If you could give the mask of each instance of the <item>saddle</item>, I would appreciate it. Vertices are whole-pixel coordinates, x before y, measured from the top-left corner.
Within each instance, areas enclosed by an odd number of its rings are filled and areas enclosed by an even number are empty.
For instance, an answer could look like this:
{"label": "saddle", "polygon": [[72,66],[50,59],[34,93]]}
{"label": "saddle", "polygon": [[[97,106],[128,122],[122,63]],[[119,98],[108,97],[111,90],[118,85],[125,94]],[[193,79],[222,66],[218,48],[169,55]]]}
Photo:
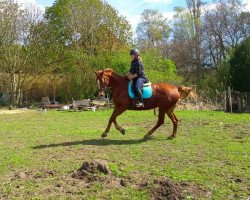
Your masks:
{"label": "saddle", "polygon": [[[144,84],[143,83],[143,87],[142,91],[143,97],[144,99],[148,99],[152,97],[153,92],[152,89],[151,82],[149,82]],[[135,97],[135,95],[133,91],[131,82],[129,82],[128,87],[128,93],[130,98],[134,99]]]}

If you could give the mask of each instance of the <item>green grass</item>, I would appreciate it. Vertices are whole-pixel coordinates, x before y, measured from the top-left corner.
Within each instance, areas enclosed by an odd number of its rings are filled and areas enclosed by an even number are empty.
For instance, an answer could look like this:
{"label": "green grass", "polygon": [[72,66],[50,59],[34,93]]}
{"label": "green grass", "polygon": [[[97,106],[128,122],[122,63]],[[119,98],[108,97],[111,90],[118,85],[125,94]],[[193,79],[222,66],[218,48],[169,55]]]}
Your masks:
{"label": "green grass", "polygon": [[[81,166],[84,161],[95,159],[102,159],[108,162],[113,175],[119,178],[130,178],[134,183],[154,180],[161,177],[168,177],[174,180],[191,182],[201,186],[211,193],[210,197],[202,197],[206,199],[247,199],[250,195],[250,114],[228,114],[220,112],[200,111],[177,111],[176,114],[180,121],[177,138],[173,140],[166,140],[167,136],[171,134],[172,126],[168,117],[164,126],[155,132],[153,139],[146,141],[141,140],[147,131],[154,126],[157,120],[152,111],[138,112],[126,112],[118,118],[118,122],[126,129],[126,136],[121,135],[113,126],[107,139],[101,141],[100,136],[106,126],[112,110],[94,112],[66,112],[50,111],[44,114],[35,111],[18,114],[8,115],[4,114],[0,115],[0,199],[123,199],[149,199],[150,186],[140,190],[130,184],[126,187],[108,188],[97,181],[88,187],[81,186],[81,182],[73,180],[69,175]],[[45,170],[53,170],[56,175],[37,178],[16,179],[14,175],[20,172],[29,172],[33,176],[38,175]]]}

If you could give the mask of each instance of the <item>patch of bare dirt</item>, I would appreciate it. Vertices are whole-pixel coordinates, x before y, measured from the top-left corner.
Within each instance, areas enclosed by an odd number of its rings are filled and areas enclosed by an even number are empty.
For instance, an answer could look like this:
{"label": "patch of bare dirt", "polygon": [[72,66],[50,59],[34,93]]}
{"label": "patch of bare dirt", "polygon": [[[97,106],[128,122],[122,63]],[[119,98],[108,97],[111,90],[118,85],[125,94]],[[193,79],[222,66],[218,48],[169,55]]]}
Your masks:
{"label": "patch of bare dirt", "polygon": [[232,137],[235,139],[237,140],[235,141],[241,142],[245,142],[243,141],[242,140],[250,136],[250,134],[249,129],[250,131],[250,125],[246,124],[225,124],[223,127],[224,130],[227,130],[232,132],[233,133]]}
{"label": "patch of bare dirt", "polygon": [[0,114],[17,114],[22,113],[31,112],[31,111],[27,109],[23,109],[11,110],[6,110],[0,109]]}
{"label": "patch of bare dirt", "polygon": [[54,177],[56,173],[54,172],[56,171],[44,169],[39,171],[38,170],[28,171],[18,171],[14,172],[14,173],[11,177],[10,179],[12,180],[23,179],[34,179],[43,178]]}
{"label": "patch of bare dirt", "polygon": [[239,128],[243,130],[249,131],[250,128],[250,124],[224,124],[224,127],[222,128],[227,129],[234,129]]}
{"label": "patch of bare dirt", "polygon": [[179,101],[176,106],[176,109],[179,110],[216,110],[220,109],[219,107],[211,104],[207,104],[203,102],[191,103],[192,102]]}
{"label": "patch of bare dirt", "polygon": [[183,200],[187,198],[185,197],[189,197],[189,199],[200,199],[200,197],[204,197],[210,194],[205,190],[199,186],[191,183],[187,183],[183,182],[179,183],[167,178],[162,178],[164,179],[159,179],[155,181],[154,182],[155,186],[151,191],[151,199],[156,200]]}
{"label": "patch of bare dirt", "polygon": [[[37,184],[42,185],[45,179],[47,181],[51,180],[54,187],[50,185],[44,185],[36,192],[39,194],[44,194],[56,192],[64,193],[66,195],[77,195],[80,190],[84,188],[91,188],[93,184],[100,183],[105,189],[114,188],[131,187],[136,189],[148,191],[149,190],[151,199],[156,200],[180,200],[188,198],[189,199],[200,199],[200,197],[209,196],[208,192],[199,186],[192,183],[180,182],[176,182],[168,178],[164,178],[158,179],[154,181],[149,179],[149,177],[145,176],[141,177],[136,175],[131,177],[118,177],[113,174],[112,173],[107,162],[102,160],[95,160],[91,161],[85,161],[79,169],[69,174],[61,175],[52,170],[44,169],[39,170],[23,171],[15,171],[11,176],[9,181],[30,180],[34,180]],[[14,193],[22,190],[23,186],[18,184],[15,189]],[[235,180],[235,182],[240,182],[240,179]]]}

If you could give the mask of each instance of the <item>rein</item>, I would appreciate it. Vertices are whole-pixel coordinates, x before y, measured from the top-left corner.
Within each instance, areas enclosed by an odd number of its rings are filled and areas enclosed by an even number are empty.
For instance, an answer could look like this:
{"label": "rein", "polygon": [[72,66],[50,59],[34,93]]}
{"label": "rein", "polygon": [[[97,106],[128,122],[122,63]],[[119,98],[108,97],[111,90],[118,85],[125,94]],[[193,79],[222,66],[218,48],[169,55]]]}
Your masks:
{"label": "rein", "polygon": [[112,87],[107,87],[108,83],[107,85],[106,83],[104,88],[101,88],[100,83],[99,79],[98,81],[97,79],[98,89],[99,92],[106,91]]}
{"label": "rein", "polygon": [[112,88],[110,87],[104,87],[106,88],[101,88],[100,87],[99,92],[103,91],[107,91],[107,90]]}

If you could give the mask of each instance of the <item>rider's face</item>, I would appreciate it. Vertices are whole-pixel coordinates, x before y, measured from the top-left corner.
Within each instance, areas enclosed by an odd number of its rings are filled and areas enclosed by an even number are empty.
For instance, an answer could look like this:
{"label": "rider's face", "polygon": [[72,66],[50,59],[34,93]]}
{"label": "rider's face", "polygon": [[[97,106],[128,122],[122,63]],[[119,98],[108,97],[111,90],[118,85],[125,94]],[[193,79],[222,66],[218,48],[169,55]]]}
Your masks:
{"label": "rider's face", "polygon": [[131,55],[131,60],[134,60],[135,59],[135,55]]}

